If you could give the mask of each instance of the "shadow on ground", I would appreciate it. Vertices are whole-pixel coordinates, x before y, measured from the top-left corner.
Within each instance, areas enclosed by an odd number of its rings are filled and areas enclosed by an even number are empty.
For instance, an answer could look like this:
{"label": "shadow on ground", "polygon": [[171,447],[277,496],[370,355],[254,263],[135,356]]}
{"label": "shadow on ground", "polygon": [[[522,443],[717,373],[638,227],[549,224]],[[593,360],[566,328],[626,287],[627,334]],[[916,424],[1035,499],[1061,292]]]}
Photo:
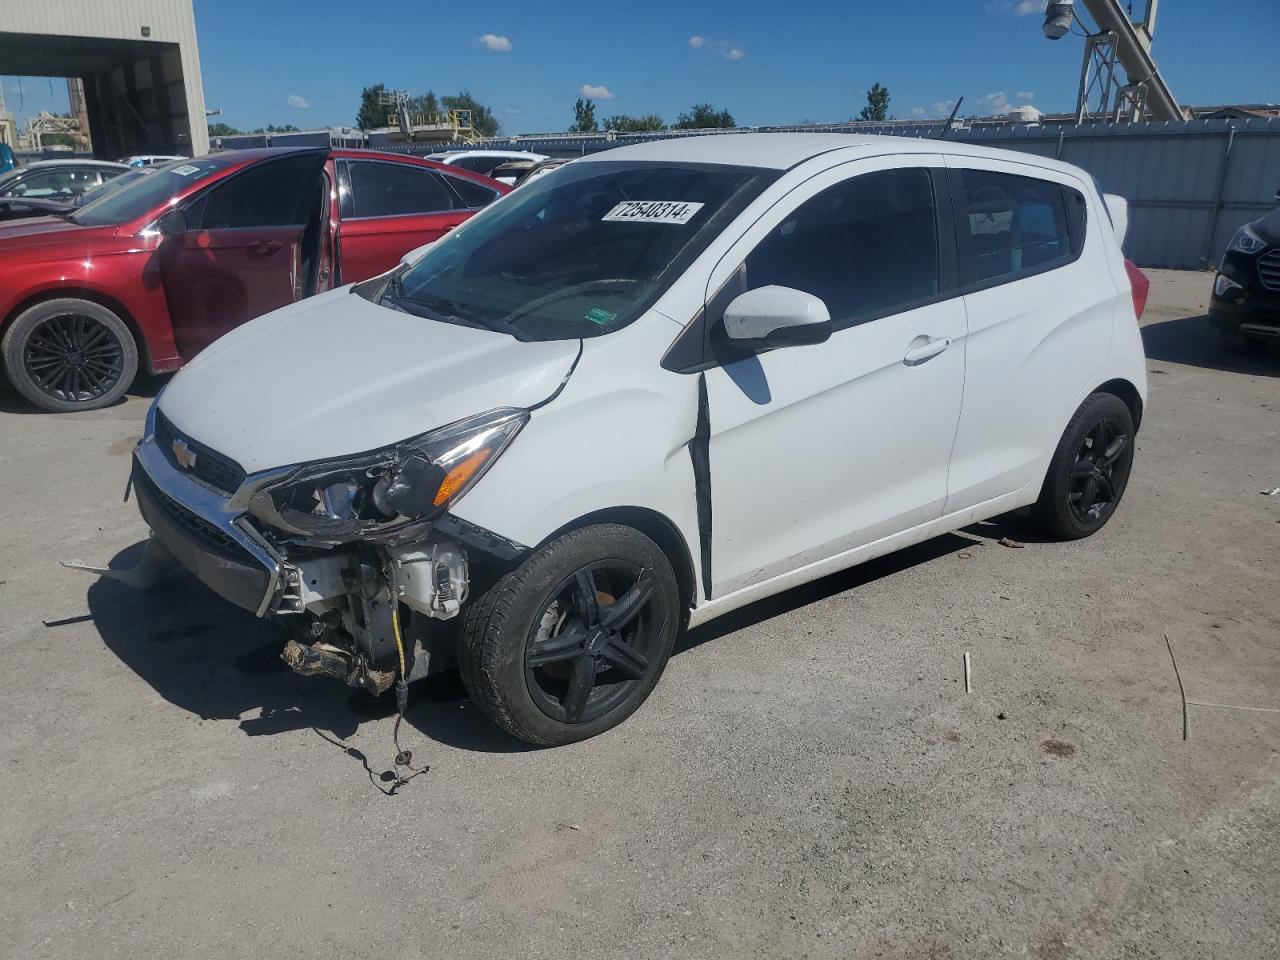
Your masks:
{"label": "shadow on ground", "polygon": [[1227,348],[1219,331],[1210,326],[1206,315],[1198,315],[1149,324],[1141,329],[1145,350],[1148,359],[1248,375],[1280,377],[1280,352],[1265,348],[1236,353]]}
{"label": "shadow on ground", "polygon": [[[363,721],[387,718],[395,711],[391,695],[377,699],[322,678],[306,678],[293,674],[278,657],[285,638],[281,628],[226,603],[181,569],[146,593],[105,578],[95,581],[87,593],[90,614],[107,647],[166,700],[205,719],[237,720],[247,736],[264,736],[313,727],[345,740],[355,733]],[[1028,526],[1014,518],[1002,518],[970,527],[962,534],[949,534],[763,600],[693,630],[677,641],[675,655],[753,624],[975,545],[976,539],[1036,539]],[[529,748],[500,731],[469,701],[456,670],[414,684],[406,721],[429,738],[458,748],[487,752],[514,752]],[[110,566],[127,569],[136,563],[144,546],[141,542],[116,555]]]}

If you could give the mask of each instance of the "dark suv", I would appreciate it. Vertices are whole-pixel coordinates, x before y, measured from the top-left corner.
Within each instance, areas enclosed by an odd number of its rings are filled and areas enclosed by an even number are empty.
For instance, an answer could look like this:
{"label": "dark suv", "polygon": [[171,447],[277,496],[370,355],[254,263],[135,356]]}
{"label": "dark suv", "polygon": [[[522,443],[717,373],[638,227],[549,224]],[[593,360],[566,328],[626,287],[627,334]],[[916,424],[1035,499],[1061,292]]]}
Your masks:
{"label": "dark suv", "polygon": [[1263,347],[1270,341],[1280,340],[1280,208],[1244,226],[1234,236],[1222,258],[1214,283],[1209,312],[1210,323],[1221,331],[1231,346]]}

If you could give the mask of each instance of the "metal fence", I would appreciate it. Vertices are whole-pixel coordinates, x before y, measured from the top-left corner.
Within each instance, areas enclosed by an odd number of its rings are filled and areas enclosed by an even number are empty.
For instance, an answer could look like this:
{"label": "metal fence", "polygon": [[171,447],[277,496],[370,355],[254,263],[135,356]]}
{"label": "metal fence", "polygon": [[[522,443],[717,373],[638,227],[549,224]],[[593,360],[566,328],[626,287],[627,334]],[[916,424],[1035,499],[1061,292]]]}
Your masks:
{"label": "metal fence", "polygon": [[[1089,171],[1107,192],[1125,196],[1131,209],[1125,251],[1139,266],[1201,269],[1214,265],[1237,228],[1276,207],[1274,196],[1280,188],[1280,119],[1249,119],[1127,124],[1044,125],[980,124],[948,130],[945,138],[1062,159]],[[676,135],[703,135],[719,131],[670,132],[647,135],[560,135],[493,139],[479,146],[517,148],[559,156],[577,156],[627,144]],[[944,135],[944,123],[850,123],[753,128],[759,132],[828,132],[873,133],[937,139]]]}

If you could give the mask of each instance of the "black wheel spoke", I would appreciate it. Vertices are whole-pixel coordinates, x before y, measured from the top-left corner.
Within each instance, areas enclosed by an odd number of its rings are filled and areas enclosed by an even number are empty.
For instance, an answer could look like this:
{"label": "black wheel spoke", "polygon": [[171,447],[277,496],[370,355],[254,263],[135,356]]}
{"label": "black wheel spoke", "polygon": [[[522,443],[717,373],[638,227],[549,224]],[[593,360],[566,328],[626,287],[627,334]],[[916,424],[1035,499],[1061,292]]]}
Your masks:
{"label": "black wheel spoke", "polygon": [[536,668],[573,659],[581,653],[586,633],[585,629],[576,625],[557,635],[531,644],[527,652],[526,664],[528,668]]}
{"label": "black wheel spoke", "polygon": [[575,579],[574,594],[576,610],[583,624],[589,626],[599,623],[599,603],[598,594],[593,575],[590,570],[583,569],[577,572]]}
{"label": "black wheel spoke", "polygon": [[653,584],[647,573],[642,572],[634,585],[619,599],[602,607],[600,611],[601,624],[612,630],[620,630],[631,622],[648,603],[653,592]]}
{"label": "black wheel spoke", "polygon": [[1085,479],[1093,475],[1093,464],[1085,460],[1077,460],[1073,467],[1070,475],[1072,479]]}
{"label": "black wheel spoke", "polygon": [[613,636],[601,651],[601,658],[608,665],[618,670],[631,680],[637,680],[643,677],[649,668],[649,662],[638,650],[628,645],[621,637]]}
{"label": "black wheel spoke", "polygon": [[597,664],[594,657],[583,655],[574,660],[572,673],[567,691],[561,704],[566,722],[575,723],[580,721],[594,686],[597,670]]}
{"label": "black wheel spoke", "polygon": [[1098,492],[1098,483],[1096,478],[1091,476],[1085,483],[1082,490],[1078,506],[1082,513],[1088,513],[1096,501]]}
{"label": "black wheel spoke", "polygon": [[1115,463],[1125,450],[1128,444],[1128,436],[1124,434],[1118,434],[1111,441],[1104,450],[1101,456],[1101,461],[1109,467]]}

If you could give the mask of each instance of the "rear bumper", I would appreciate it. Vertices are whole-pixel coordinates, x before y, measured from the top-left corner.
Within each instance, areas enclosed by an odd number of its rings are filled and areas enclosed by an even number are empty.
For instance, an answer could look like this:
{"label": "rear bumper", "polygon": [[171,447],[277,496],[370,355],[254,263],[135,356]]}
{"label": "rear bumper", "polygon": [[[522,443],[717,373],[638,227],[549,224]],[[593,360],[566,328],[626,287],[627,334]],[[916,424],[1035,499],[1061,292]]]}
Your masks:
{"label": "rear bumper", "polygon": [[282,562],[269,545],[262,541],[240,512],[232,508],[229,500],[175,468],[158,448],[153,435],[148,435],[134,452],[133,484],[142,516],[162,545],[168,549],[191,573],[226,600],[261,617],[272,612],[279,600],[282,583]]}

